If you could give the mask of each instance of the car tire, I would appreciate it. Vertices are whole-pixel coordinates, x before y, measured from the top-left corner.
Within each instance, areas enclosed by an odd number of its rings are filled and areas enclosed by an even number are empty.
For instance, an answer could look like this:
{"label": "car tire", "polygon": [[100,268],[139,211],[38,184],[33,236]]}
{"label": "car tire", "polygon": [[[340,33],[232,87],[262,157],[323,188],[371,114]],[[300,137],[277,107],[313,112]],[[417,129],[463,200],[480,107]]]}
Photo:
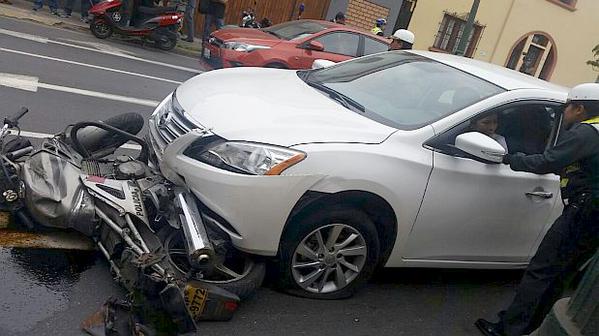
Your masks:
{"label": "car tire", "polygon": [[317,299],[341,299],[350,297],[358,290],[364,286],[376,268],[380,252],[380,245],[376,228],[370,218],[362,211],[354,208],[343,206],[336,206],[310,214],[292,223],[281,243],[279,264],[280,280],[279,285],[290,294],[302,297]]}

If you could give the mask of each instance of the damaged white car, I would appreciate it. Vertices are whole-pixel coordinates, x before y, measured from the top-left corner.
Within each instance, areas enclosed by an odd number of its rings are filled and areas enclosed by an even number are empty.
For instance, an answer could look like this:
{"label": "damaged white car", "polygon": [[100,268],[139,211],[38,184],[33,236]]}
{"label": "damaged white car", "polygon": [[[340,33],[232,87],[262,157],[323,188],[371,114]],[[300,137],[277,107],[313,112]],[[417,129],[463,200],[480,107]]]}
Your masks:
{"label": "damaged white car", "polygon": [[238,68],[206,72],[187,81],[161,103],[150,119],[150,140],[156,160],[163,174],[175,184],[188,186],[197,199],[202,218],[226,232],[237,249],[255,255],[272,257],[280,267],[280,281],[294,294],[316,298],[346,298],[364,284],[377,267],[519,268],[525,266],[548,228],[561,211],[559,176],[516,172],[499,162],[506,149],[494,140],[473,130],[473,121],[496,114],[498,122],[496,133],[504,136],[509,152],[539,153],[556,141],[561,123],[561,106],[566,100],[566,89],[498,66],[445,54],[412,51],[381,53],[337,64],[328,68],[305,71],[252,68]]}

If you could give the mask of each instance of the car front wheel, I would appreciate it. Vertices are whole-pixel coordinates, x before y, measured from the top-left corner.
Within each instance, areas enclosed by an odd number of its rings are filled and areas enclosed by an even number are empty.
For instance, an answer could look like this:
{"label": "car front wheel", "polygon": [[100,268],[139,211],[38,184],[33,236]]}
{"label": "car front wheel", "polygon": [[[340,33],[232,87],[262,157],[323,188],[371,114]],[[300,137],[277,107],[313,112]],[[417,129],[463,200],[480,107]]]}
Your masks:
{"label": "car front wheel", "polygon": [[304,297],[320,299],[339,299],[351,296],[366,283],[375,269],[379,255],[379,241],[375,225],[365,213],[356,209],[345,207],[336,207],[332,209],[325,209],[308,216],[294,224],[287,233],[281,247],[281,272],[283,284],[289,293]]}

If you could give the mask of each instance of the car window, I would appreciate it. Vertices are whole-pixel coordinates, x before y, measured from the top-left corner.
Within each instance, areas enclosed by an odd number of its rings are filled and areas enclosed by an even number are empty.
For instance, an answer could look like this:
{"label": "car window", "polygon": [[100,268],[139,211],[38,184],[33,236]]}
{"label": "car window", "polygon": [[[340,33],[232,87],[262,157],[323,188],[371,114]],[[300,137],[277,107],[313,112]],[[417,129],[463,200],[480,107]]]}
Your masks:
{"label": "car window", "polygon": [[300,21],[291,21],[276,25],[266,28],[262,29],[263,31],[271,34],[276,36],[281,39],[290,40],[296,39],[301,36],[304,37],[310,36],[312,34],[322,31],[326,29],[326,27],[316,22],[310,21]]}
{"label": "car window", "polygon": [[454,156],[478,159],[460,151],[454,146],[456,137],[466,132],[478,131],[484,133],[484,131],[477,128],[477,122],[481,121],[490,117],[496,120],[496,128],[491,137],[504,146],[509,153],[540,154],[552,144],[563,109],[559,103],[547,102],[519,102],[510,104],[481,113],[474,117],[443,133],[426,144],[442,153]]}
{"label": "car window", "polygon": [[368,37],[365,37],[364,51],[364,55],[368,55],[381,52],[387,51],[389,47],[388,45],[382,42],[373,39]]}
{"label": "car window", "polygon": [[356,57],[359,43],[359,35],[350,33],[338,32],[336,33],[331,33],[318,37],[313,40],[320,42],[324,45],[324,51],[348,56]]}
{"label": "car window", "polygon": [[305,79],[308,83],[315,82],[332,90],[352,100],[363,107],[363,115],[384,124],[401,129],[416,129],[454,113],[468,106],[506,90],[482,79],[428,58],[404,51],[402,52],[384,53],[362,57],[327,68],[310,72]]}

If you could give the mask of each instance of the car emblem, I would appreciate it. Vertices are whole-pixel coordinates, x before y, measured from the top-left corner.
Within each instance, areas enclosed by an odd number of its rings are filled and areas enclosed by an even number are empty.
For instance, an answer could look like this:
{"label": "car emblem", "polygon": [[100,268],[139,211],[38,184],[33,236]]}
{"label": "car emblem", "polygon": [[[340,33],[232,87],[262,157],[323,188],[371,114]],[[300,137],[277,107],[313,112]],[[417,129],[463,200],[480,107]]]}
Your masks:
{"label": "car emblem", "polygon": [[209,38],[208,42],[212,44],[216,42],[216,38],[214,37],[210,37],[212,38]]}
{"label": "car emblem", "polygon": [[158,121],[158,125],[160,126],[164,126],[165,124],[169,123],[172,117],[169,113],[166,113],[161,115]]}

